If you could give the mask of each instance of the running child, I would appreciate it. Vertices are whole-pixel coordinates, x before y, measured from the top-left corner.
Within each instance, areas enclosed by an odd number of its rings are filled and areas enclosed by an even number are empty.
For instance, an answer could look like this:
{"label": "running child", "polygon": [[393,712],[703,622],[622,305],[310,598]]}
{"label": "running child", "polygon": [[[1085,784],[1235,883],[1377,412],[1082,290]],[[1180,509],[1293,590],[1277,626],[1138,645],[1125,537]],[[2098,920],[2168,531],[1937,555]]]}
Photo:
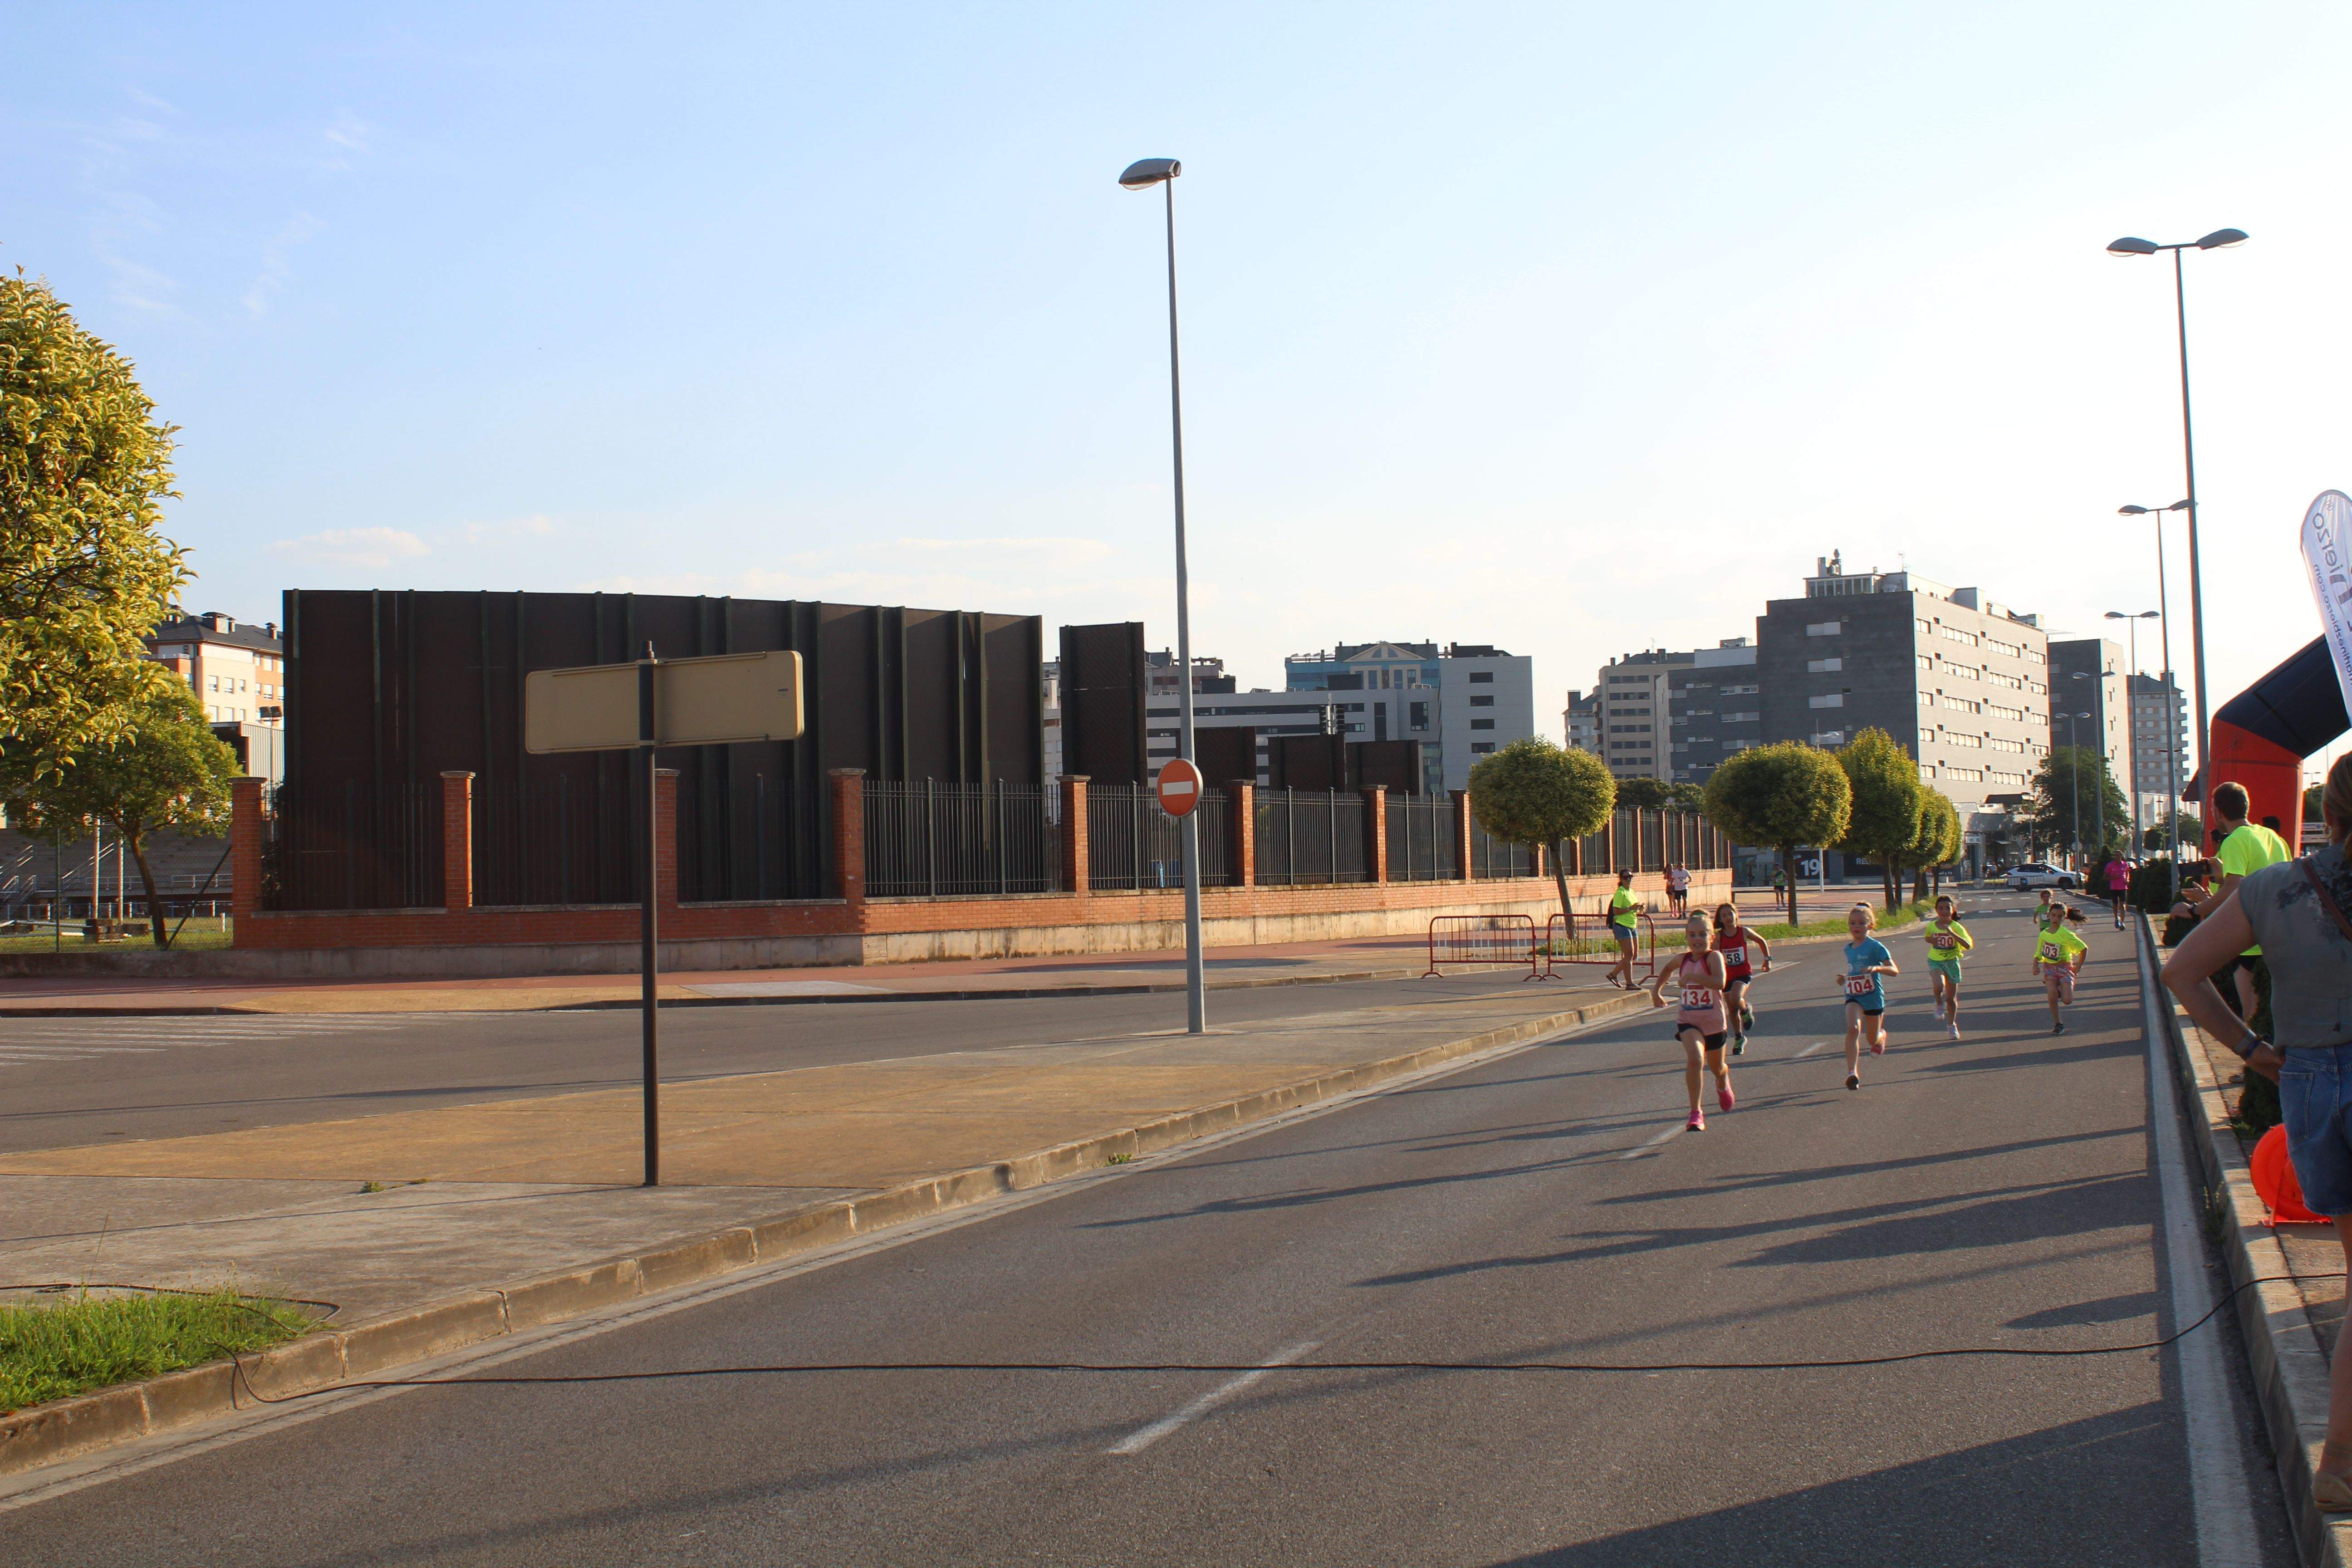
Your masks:
{"label": "running child", "polygon": [[1936,899],[1934,918],[1925,924],[1924,935],[1928,950],[1928,968],[1932,993],[1939,1016],[1947,1023],[1948,1037],[1955,1041],[1960,1038],[1958,1024],[1958,999],[1962,973],[1962,959],[1973,947],[1972,939],[1965,925],[1957,921],[1955,900],[1949,895],[1940,895]]}
{"label": "running child", "polygon": [[2131,874],[2130,865],[2120,855],[2112,857],[2104,868],[2106,879],[2116,930],[2125,929],[2126,901]]}
{"label": "running child", "polygon": [[1622,973],[1622,988],[1630,991],[1638,989],[1632,973],[1636,955],[1638,903],[1631,892],[1633,871],[1621,869],[1617,874],[1617,886],[1612,896],[1607,913],[1607,922],[1611,936],[1617,942],[1621,958],[1607,971],[1606,979],[1612,986],[1619,986]]}
{"label": "running child", "polygon": [[2073,1005],[2076,977],[2087,956],[2087,944],[2066,926],[2069,921],[2080,923],[2082,917],[2078,910],[2053,903],[2035,941],[2035,963],[2043,981],[2054,1036],[2064,1033],[2066,1026],[2060,1013],[2061,1006]]}
{"label": "running child", "polygon": [[1688,1131],[1705,1131],[1706,1121],[1700,1103],[1703,1067],[1716,1078],[1718,1108],[1727,1114],[1736,1104],[1725,1053],[1727,1027],[1724,1000],[1726,972],[1723,955],[1712,949],[1712,928],[1705,914],[1692,914],[1685,922],[1686,950],[1671,969],[1661,969],[1651,985],[1654,1007],[1664,1006],[1664,988],[1671,980],[1681,991],[1675,1037],[1685,1047],[1685,1079],[1689,1107]]}
{"label": "running child", "polygon": [[[2032,915],[2036,934],[2047,925],[2053,904],[2053,892],[2046,887],[2040,889],[2038,905]],[[2032,965],[2032,973],[2038,978],[2041,973],[2041,958],[2037,941]]]}
{"label": "running child", "polygon": [[1872,1055],[1884,1056],[1888,1045],[1884,1018],[1887,1002],[1881,976],[1901,973],[1887,947],[1870,934],[1875,924],[1874,911],[1867,903],[1857,903],[1850,910],[1847,920],[1850,940],[1843,951],[1849,968],[1844,979],[1846,1088],[1858,1090],[1860,1054],[1866,1036]]}
{"label": "running child", "polygon": [[1743,925],[1734,903],[1719,904],[1714,915],[1715,945],[1726,962],[1725,999],[1731,1038],[1730,1049],[1732,1056],[1743,1055],[1755,1015],[1746,1000],[1750,983],[1757,971],[1753,966],[1755,957],[1761,955],[1764,973],[1770,969],[1770,947],[1758,933]]}

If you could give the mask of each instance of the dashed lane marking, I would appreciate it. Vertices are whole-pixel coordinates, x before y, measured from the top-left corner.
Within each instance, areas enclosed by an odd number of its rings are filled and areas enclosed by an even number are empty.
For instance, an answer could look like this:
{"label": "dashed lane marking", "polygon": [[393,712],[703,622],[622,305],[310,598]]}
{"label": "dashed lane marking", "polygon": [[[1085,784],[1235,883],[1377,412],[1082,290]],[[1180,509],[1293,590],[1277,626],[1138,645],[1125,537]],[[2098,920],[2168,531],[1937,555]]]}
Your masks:
{"label": "dashed lane marking", "polygon": [[1271,1356],[1263,1365],[1240,1374],[1192,1400],[1171,1415],[1140,1428],[1108,1449],[1108,1454],[1124,1457],[1133,1456],[1262,1381],[1274,1368],[1297,1361],[1319,1347],[1319,1341],[1307,1341],[1291,1345]]}
{"label": "dashed lane marking", "polygon": [[1653,1151],[1687,1130],[1685,1126],[1676,1126],[1652,1138],[1633,1149],[1624,1152],[1618,1157],[1622,1160],[1629,1160],[1639,1157]]}

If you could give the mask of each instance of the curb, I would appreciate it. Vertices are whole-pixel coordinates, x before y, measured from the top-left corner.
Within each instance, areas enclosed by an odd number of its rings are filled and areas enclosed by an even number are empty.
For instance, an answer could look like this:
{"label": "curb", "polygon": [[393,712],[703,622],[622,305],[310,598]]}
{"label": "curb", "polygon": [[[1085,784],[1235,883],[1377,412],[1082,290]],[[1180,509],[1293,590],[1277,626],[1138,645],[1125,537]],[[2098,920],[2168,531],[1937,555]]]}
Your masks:
{"label": "curb", "polygon": [[2345,1537],[2352,1524],[2338,1525],[2316,1508],[2311,1479],[2325,1438],[2330,1380],[2329,1361],[2297,1285],[2286,1279],[2291,1268],[2267,1221],[2267,1210],[2257,1196],[2218,1080],[2203,1051],[2189,1047],[2178,1005],[2155,976],[2160,966],[2149,923],[2142,910],[2137,943],[2156,998],[2172,1062],[2203,1123],[2190,1137],[2209,1194],[2224,1206],[2221,1251],[2231,1285],[2241,1291],[2235,1310],[2302,1563],[2311,1568],[2348,1568]]}
{"label": "curb", "polygon": [[[482,1009],[460,1006],[394,1009],[389,1014],[367,1014],[358,1009],[320,1013],[290,1013],[244,1005],[174,1005],[149,1007],[0,1006],[0,1019],[228,1016],[261,1018],[461,1015],[510,1016],[604,1010],[637,1011],[643,1004],[636,998],[582,1002],[553,1002],[542,1006]],[[766,996],[701,996],[663,999],[661,1009],[923,1002],[957,1002],[1179,994],[1186,989],[1181,982],[1138,982],[1118,984],[895,992],[880,994]],[[1421,978],[1418,969],[1398,968],[1322,974],[1209,981],[1207,990],[1223,991]]]}
{"label": "curb", "polygon": [[[1101,1135],[652,1247],[499,1289],[471,1292],[340,1330],[324,1330],[243,1359],[243,1382],[267,1398],[310,1392],[747,1268],[782,1258],[1149,1153],[1490,1050],[1595,1024],[1646,1005],[1646,999],[1625,994],[1378,1061],[1346,1068]],[[250,1408],[232,1383],[233,1364],[225,1360],[0,1415],[0,1477],[16,1475]]]}

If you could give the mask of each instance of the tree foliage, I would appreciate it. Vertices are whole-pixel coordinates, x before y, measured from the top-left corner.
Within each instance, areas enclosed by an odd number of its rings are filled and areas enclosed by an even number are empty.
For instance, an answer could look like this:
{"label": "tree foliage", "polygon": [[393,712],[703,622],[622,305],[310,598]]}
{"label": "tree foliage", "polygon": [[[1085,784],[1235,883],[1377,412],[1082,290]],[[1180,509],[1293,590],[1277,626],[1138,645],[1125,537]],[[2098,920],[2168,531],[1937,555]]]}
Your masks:
{"label": "tree foliage", "polygon": [[72,757],[130,734],[146,700],[173,683],[169,673],[143,657],[142,637],[163,615],[186,575],[180,549],[156,532],[170,489],[173,427],[158,423],[128,361],[81,328],[45,283],[0,277],[0,739],[20,773],[32,776],[52,775]]}
{"label": "tree foliage", "polygon": [[1958,860],[1965,845],[1965,831],[1954,803],[1938,790],[1923,787],[1917,834],[1905,850],[1895,872],[1907,868],[1915,872],[1914,898],[1926,898],[1928,873]]}
{"label": "tree foliage", "polygon": [[1616,781],[1616,805],[1621,808],[1661,811],[1674,801],[1674,786],[1664,781],[1650,777],[1636,777]]}
{"label": "tree foliage", "polygon": [[1834,753],[1852,787],[1852,814],[1840,847],[1884,867],[1885,905],[1891,911],[1899,900],[1898,873],[1915,840],[1921,837],[1925,791],[1916,762],[1887,731],[1874,727],[1863,729]]}
{"label": "tree foliage", "polygon": [[79,837],[100,825],[129,848],[145,889],[153,941],[159,947],[167,944],[163,911],[145,851],[147,836],[163,827],[194,836],[219,836],[229,826],[229,782],[241,773],[233,752],[212,732],[194,695],[176,681],[169,681],[133,706],[130,731],[109,744],[92,745],[66,758],[62,766],[33,777],[12,757],[1,784],[11,821],[38,838]]}
{"label": "tree foliage", "polygon": [[1580,750],[1565,750],[1539,737],[1514,741],[1474,765],[1468,780],[1472,814],[1487,833],[1500,839],[1549,849],[1563,915],[1572,917],[1562,852],[1566,841],[1593,833],[1608,823],[1617,804],[1617,783],[1600,758]]}
{"label": "tree foliage", "polygon": [[[1796,847],[1832,845],[1847,837],[1853,794],[1844,770],[1831,753],[1793,741],[1741,751],[1717,766],[1706,787],[1706,812],[1711,823],[1735,843],[1773,847],[1780,852],[1783,866],[1793,866]],[[1790,921],[1795,921],[1796,882],[1790,878]]]}
{"label": "tree foliage", "polygon": [[2091,747],[2054,747],[2034,773],[2023,812],[2040,842],[2060,846],[2076,844],[2079,821],[2079,842],[2085,849],[2099,851],[2102,826],[2108,845],[2118,845],[2129,838],[2131,812],[2116,783],[2104,754]]}
{"label": "tree foliage", "polygon": [[[2203,825],[2197,811],[2181,808],[2179,813],[2179,835],[2184,860],[2195,858],[2201,855],[2204,839]],[[2170,817],[2166,817],[2150,824],[2142,834],[2142,847],[2147,850],[2170,853]]]}

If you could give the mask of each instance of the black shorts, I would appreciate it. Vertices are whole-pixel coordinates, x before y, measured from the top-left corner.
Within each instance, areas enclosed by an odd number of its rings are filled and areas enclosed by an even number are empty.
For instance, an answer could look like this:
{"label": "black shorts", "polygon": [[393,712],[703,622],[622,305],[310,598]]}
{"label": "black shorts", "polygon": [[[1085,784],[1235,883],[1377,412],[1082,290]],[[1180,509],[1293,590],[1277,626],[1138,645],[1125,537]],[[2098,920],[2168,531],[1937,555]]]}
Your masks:
{"label": "black shorts", "polygon": [[1849,1000],[1848,1005],[1857,1006],[1863,1017],[1878,1017],[1883,1016],[1885,1011],[1885,1006],[1874,1007],[1861,1006],[1859,1003]]}
{"label": "black shorts", "polygon": [[[1723,1050],[1728,1038],[1728,1031],[1702,1035],[1706,1049],[1712,1051]],[[1696,1026],[1677,1026],[1674,1037],[1678,1041],[1685,1029],[1696,1030]]]}

